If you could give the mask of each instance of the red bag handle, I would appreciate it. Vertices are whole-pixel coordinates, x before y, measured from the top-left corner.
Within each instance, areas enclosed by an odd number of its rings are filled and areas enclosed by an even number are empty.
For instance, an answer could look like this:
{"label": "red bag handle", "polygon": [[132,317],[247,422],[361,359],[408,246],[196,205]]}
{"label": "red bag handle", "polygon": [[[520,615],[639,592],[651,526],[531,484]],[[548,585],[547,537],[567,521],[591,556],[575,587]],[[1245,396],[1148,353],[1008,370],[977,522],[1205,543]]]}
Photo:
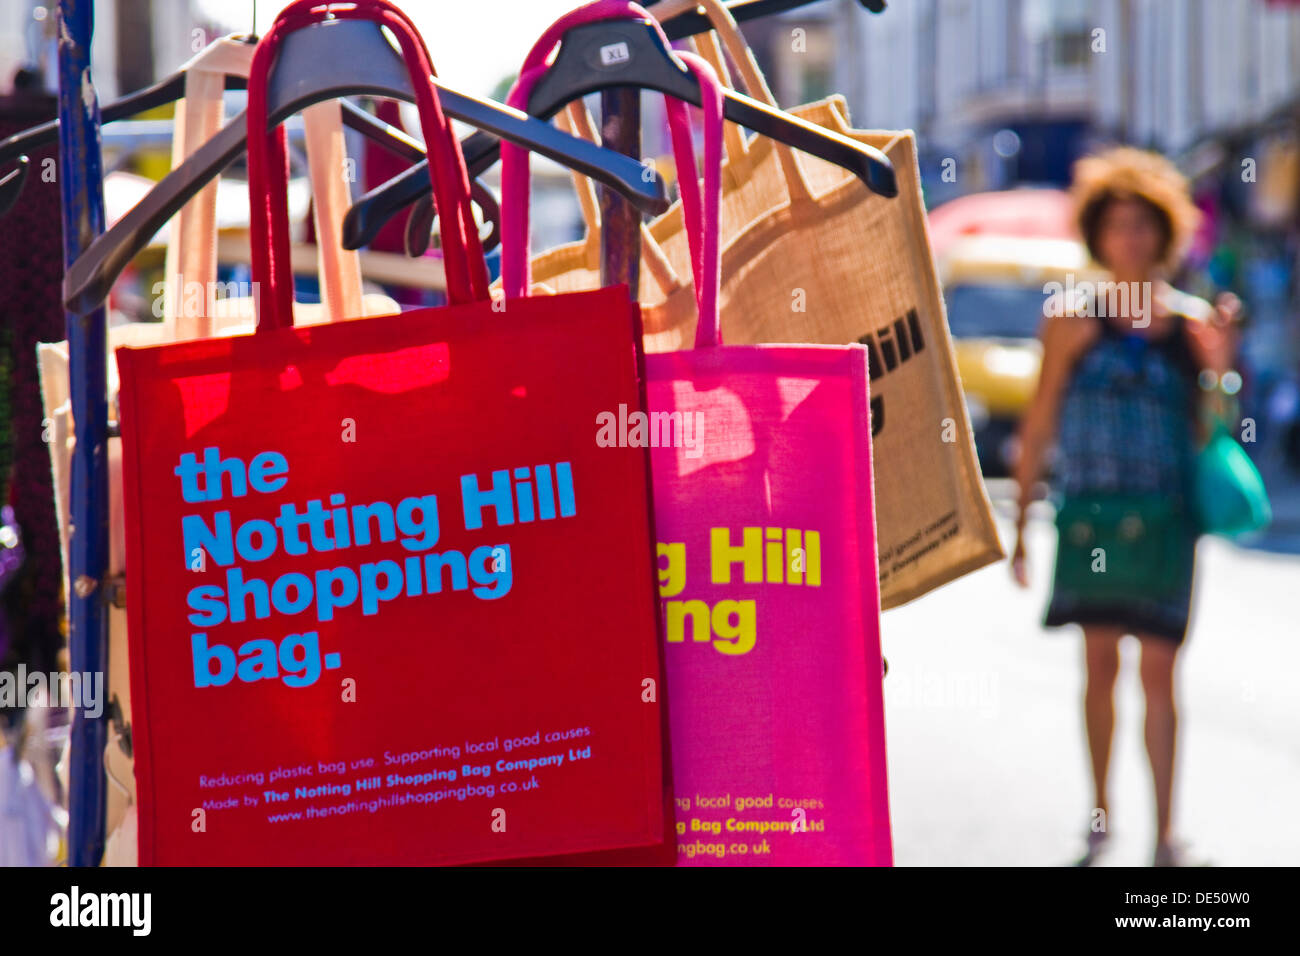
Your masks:
{"label": "red bag handle", "polygon": [[261,135],[268,125],[267,84],[272,63],[284,38],[290,33],[330,19],[361,19],[388,27],[396,37],[410,73],[430,161],[430,172],[440,221],[448,297],[453,304],[488,300],[488,273],[471,208],[469,178],[460,147],[443,112],[431,77],[434,73],[425,44],[410,19],[388,0],[354,0],[346,5],[315,0],[297,0],[280,12],[270,31],[259,43],[250,68],[247,111],[252,271],[255,287],[266,291],[258,296],[259,332],[292,325],[293,317],[287,201],[287,150],[283,128]]}
{"label": "red bag handle", "polygon": [[[720,210],[723,113],[721,83],[710,65],[695,54],[674,51],[700,82],[704,112],[704,190],[702,196],[698,180],[687,103],[666,96],[665,102],[682,201],[685,228],[691,252],[698,319],[695,347],[710,347],[721,343],[718,305],[720,274]],[[507,298],[528,296],[530,281],[529,244],[529,178],[526,151],[503,141],[501,145],[502,175],[502,287]],[[596,0],[561,17],[536,41],[507,97],[507,104],[525,111],[532,89],[549,68],[548,59],[566,32],[580,25],[603,20],[648,19],[669,43],[657,21],[645,9],[630,0]]]}

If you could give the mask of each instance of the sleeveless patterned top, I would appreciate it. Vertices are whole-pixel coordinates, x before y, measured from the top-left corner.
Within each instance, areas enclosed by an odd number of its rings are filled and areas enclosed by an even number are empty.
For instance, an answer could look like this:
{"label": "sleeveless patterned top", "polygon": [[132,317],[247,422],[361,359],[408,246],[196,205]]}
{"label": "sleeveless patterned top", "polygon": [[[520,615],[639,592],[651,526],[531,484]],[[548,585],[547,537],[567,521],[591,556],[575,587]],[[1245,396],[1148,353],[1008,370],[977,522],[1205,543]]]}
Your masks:
{"label": "sleeveless patterned top", "polygon": [[1196,447],[1195,430],[1199,370],[1187,344],[1183,315],[1176,315],[1168,333],[1154,340],[1118,328],[1105,318],[1092,319],[1102,323],[1102,336],[1077,361],[1063,397],[1058,430],[1056,471],[1058,488],[1067,497],[1091,493],[1152,493],[1185,500],[1189,492]]}

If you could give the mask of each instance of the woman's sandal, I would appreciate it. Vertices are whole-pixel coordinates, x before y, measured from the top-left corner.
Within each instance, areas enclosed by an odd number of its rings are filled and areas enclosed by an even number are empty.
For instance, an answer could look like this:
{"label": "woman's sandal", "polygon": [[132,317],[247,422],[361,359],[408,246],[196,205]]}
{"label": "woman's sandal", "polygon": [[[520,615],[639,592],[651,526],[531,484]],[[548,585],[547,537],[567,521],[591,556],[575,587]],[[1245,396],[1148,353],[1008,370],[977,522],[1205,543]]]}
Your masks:
{"label": "woman's sandal", "polygon": [[1207,867],[1213,865],[1207,860],[1202,858],[1193,852],[1187,843],[1175,840],[1161,842],[1157,844],[1153,856],[1152,867]]}
{"label": "woman's sandal", "polygon": [[1109,834],[1107,830],[1093,830],[1088,833],[1086,840],[1086,853],[1073,864],[1078,867],[1088,867],[1096,865],[1103,851],[1107,845]]}

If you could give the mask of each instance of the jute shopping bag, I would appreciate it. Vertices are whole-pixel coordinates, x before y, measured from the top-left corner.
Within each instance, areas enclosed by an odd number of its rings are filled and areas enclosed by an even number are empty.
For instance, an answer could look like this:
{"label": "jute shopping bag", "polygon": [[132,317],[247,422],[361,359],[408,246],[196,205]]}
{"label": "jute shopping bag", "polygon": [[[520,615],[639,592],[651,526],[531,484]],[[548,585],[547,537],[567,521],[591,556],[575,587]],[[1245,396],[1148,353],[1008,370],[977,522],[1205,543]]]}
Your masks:
{"label": "jute shopping bag", "polygon": [[[760,137],[746,139],[739,129],[727,123],[721,216],[722,256],[721,310],[724,335],[731,344],[768,342],[863,343],[871,361],[873,442],[882,606],[895,607],[1003,556],[978,464],[928,235],[913,133],[909,131],[862,131],[850,127],[841,97],[790,109],[790,113],[883,150],[893,164],[900,192],[893,200],[874,195],[848,171]],[[642,310],[647,352],[684,348],[694,340],[696,319],[690,290],[690,256],[679,203],[649,225],[643,252]],[[599,225],[587,200],[588,233],[585,240],[539,255],[532,279],[560,293],[594,287],[599,281]],[[752,97],[774,102],[734,21],[719,2],[701,2]],[[723,76],[724,60],[710,35],[699,49]],[[694,4],[670,0],[654,9],[667,17],[672,7]]]}
{"label": "jute shopping bag", "polygon": [[[610,450],[628,444],[652,447],[653,483],[667,670],[679,865],[889,865],[892,861],[887,785],[868,403],[869,376],[864,346],[722,345],[718,320],[718,203],[722,136],[720,84],[705,62],[682,53],[704,90],[705,130],[703,212],[687,114],[681,103],[668,102],[699,314],[707,317],[692,349],[647,355],[648,414],[607,413],[597,418],[599,443]],[[515,150],[503,146],[503,269],[509,296],[522,296],[529,287],[525,249],[512,208],[522,185]],[[529,58],[513,96],[532,81],[543,51]]]}
{"label": "jute shopping bag", "polygon": [[[127,522],[127,575],[141,864],[429,864],[513,859],[639,847],[668,850],[661,704],[642,700],[643,681],[660,673],[646,449],[599,449],[590,422],[605,408],[643,408],[636,313],[623,287],[493,308],[470,210],[465,165],[438,104],[424,45],[405,15],[381,0],[325,9],[305,0],[285,8],[260,44],[251,74],[248,118],[255,279],[261,290],[257,333],[119,351]],[[282,141],[265,139],[267,72],[286,34],[324,19],[375,19],[398,38],[416,89],[441,218],[450,307],[302,328],[290,327]]]}

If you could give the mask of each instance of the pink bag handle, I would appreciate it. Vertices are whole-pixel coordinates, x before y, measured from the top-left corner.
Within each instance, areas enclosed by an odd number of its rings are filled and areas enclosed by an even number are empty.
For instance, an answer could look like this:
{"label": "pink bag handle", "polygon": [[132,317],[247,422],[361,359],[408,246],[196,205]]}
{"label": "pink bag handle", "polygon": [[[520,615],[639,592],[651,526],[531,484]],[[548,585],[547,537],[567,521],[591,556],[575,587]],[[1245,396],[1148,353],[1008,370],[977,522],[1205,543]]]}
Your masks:
{"label": "pink bag handle", "polygon": [[699,82],[704,116],[704,180],[702,193],[696,170],[689,112],[685,103],[669,98],[666,104],[693,268],[697,309],[696,349],[721,345],[719,301],[720,279],[720,221],[721,171],[723,156],[723,87],[716,73],[704,59],[692,53],[678,52],[677,57],[688,66]]}
{"label": "pink bag handle", "polygon": [[[688,106],[683,102],[666,96],[665,102],[682,200],[685,227],[691,252],[698,317],[696,347],[711,347],[721,343],[718,298],[720,275],[720,252],[719,241],[723,115],[723,88],[710,64],[694,54],[676,52],[677,57],[691,70],[700,84],[705,122],[704,197],[697,177]],[[507,298],[527,297],[531,283],[529,255],[529,178],[527,152],[504,141],[501,146],[502,174],[502,286]],[[647,19],[663,37],[659,23],[638,4],[625,0],[597,0],[560,18],[535,42],[507,99],[508,105],[525,110],[532,89],[549,68],[548,59],[566,32],[585,23],[615,19]]]}
{"label": "pink bag handle", "polygon": [[287,154],[283,128],[261,135],[268,125],[267,86],[271,66],[284,38],[292,32],[329,19],[362,19],[388,27],[398,40],[410,73],[429,156],[431,177],[440,216],[448,299],[456,304],[489,299],[488,274],[469,199],[469,178],[460,147],[443,112],[431,77],[434,73],[424,42],[409,18],[388,0],[353,0],[345,6],[314,0],[298,0],[281,11],[270,31],[259,43],[250,69],[247,112],[252,272],[255,285],[268,291],[258,299],[259,332],[292,325],[293,317],[287,201]]}

